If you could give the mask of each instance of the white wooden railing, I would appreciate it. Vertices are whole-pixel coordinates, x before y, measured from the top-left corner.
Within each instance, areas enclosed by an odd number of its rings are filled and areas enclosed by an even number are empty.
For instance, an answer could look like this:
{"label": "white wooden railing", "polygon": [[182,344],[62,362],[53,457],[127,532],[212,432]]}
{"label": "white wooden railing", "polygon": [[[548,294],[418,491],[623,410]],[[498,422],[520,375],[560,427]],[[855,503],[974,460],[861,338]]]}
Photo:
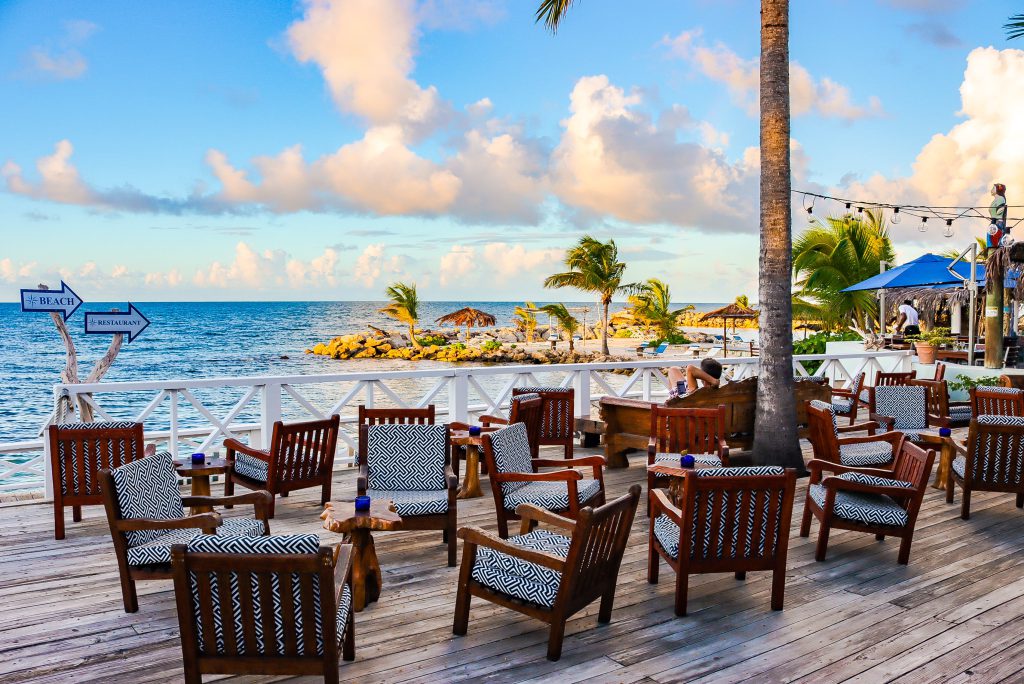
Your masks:
{"label": "white wooden railing", "polygon": [[[0,443],[0,493],[26,489],[44,490],[50,496],[49,458],[43,432],[55,419],[62,398],[89,403],[97,420],[132,420],[146,423],[146,438],[177,455],[184,450],[201,451],[217,450],[225,438],[236,437],[264,447],[276,420],[323,418],[337,413],[341,418],[340,452],[335,462],[340,466],[351,465],[356,441],[357,406],[420,407],[433,403],[442,420],[465,421],[478,414],[502,412],[515,386],[550,385],[575,388],[576,416],[589,417],[598,399],[608,395],[656,400],[668,395],[668,382],[663,370],[666,366],[699,363],[697,359],[641,359],[621,362],[544,365],[434,368],[423,370],[305,375],[166,380],[65,385],[54,386],[54,407],[38,432],[21,441]],[[877,371],[909,370],[911,357],[908,352],[887,351],[795,356],[794,371],[799,377],[809,375],[805,363],[822,362],[815,374],[828,376],[835,386],[843,386],[862,370],[872,379]],[[726,380],[736,381],[758,374],[759,357],[722,358]]]}

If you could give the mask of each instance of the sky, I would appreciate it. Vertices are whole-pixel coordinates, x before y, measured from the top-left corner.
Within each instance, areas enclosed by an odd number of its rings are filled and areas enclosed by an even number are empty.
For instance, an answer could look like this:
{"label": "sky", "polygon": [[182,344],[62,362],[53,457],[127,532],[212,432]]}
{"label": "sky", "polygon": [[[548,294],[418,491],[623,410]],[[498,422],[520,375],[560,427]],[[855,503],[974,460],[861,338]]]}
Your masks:
{"label": "sky", "polygon": [[[533,22],[535,2],[507,0],[310,0],[279,2],[184,0],[168,3],[0,1],[0,301],[16,301],[18,288],[66,280],[85,300],[376,300],[390,281],[413,281],[430,301],[551,299],[542,279],[559,268],[565,249],[583,234],[616,239],[631,282],[657,276],[670,284],[675,301],[725,301],[743,293],[756,300],[758,249],[758,13],[753,0],[579,1],[556,36]],[[1006,183],[1010,205],[1024,181],[1024,41],[1006,42],[1001,24],[1020,7],[1007,0],[824,0],[791,3],[792,187],[879,202],[986,205],[992,182]],[[952,239],[906,220],[890,228],[900,258],[966,245],[987,226],[966,220],[955,223]],[[795,232],[808,223],[796,199]],[[841,207],[818,202],[816,214],[838,213]]]}

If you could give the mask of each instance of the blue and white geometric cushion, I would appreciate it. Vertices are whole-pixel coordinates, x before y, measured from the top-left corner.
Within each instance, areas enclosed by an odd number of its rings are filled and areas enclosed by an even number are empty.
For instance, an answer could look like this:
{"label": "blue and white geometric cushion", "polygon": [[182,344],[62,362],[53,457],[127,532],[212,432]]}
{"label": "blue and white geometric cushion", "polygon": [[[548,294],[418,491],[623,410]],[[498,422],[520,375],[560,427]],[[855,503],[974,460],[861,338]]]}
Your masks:
{"label": "blue and white geometric cushion", "polygon": [[883,441],[867,442],[840,445],[840,465],[855,467],[862,467],[886,464],[893,460],[891,443]]}
{"label": "blue and white geometric cushion", "polygon": [[835,435],[838,436],[838,426],[836,418],[836,412],[834,406],[830,403],[819,400],[811,400],[809,403],[811,407],[821,410],[828,411],[831,417],[833,430]]}
{"label": "blue and white geometric cushion", "polygon": [[[571,388],[551,386],[538,386],[517,388],[516,392],[534,394],[547,393],[544,403],[541,424],[541,433],[544,438],[562,438],[572,436],[564,433],[563,427],[566,423],[567,414],[573,410],[569,397],[573,391]],[[552,393],[557,393],[562,396],[551,396]],[[570,425],[573,421],[568,421]]]}
{"label": "blue and white geometric cushion", "polygon": [[[691,454],[694,458],[696,465],[700,465],[706,467],[722,467],[722,461],[717,455],[711,454]],[[667,464],[679,467],[682,453],[655,453],[655,464]]]}
{"label": "blue and white geometric cushion", "polygon": [[[172,520],[185,517],[178,485],[178,480],[170,454],[163,452],[131,462],[112,470],[115,492],[122,519],[141,519]],[[137,530],[125,532],[128,548],[144,545],[166,532],[158,530]]]}
{"label": "blue and white geometric cushion", "polygon": [[402,517],[429,515],[448,513],[448,489],[443,490],[421,491],[411,490],[407,491],[367,490],[366,494],[374,500],[391,500],[394,504],[395,512]]}
{"label": "blue and white geometric cushion", "polygon": [[[980,433],[976,442],[974,460],[977,469],[974,480],[981,479],[982,474],[990,470],[996,474],[998,484],[1013,485],[1020,484],[1022,476],[1019,468],[1012,468],[1003,462],[1003,455],[1006,450],[1005,440],[1013,438],[1009,435]],[[1003,425],[1020,427],[1024,426],[1024,417],[1016,416],[1004,416],[982,415],[977,418],[978,425]],[[1024,439],[1010,442],[1016,445],[1017,453],[1013,455],[1017,463],[1024,463]],[[962,479],[967,464],[963,457],[957,457],[952,464],[954,470]],[[996,463],[990,467],[991,459],[996,459]]]}
{"label": "blue and white geometric cushion", "polygon": [[880,386],[875,388],[875,413],[879,415],[893,418],[894,422],[891,429],[903,431],[919,431],[927,428],[927,401],[926,388],[919,386]]}
{"label": "blue and white geometric cushion", "polygon": [[443,424],[426,425],[410,424],[379,424],[369,426],[367,433],[367,457],[368,485],[370,489],[416,491],[439,490],[446,489],[445,467],[447,426]]}
{"label": "blue and white geometric cushion", "polygon": [[[490,439],[496,468],[499,473],[532,473],[533,469],[531,452],[524,423],[516,423],[490,434]],[[502,491],[506,495],[522,487],[527,483],[520,482],[502,482]]]}
{"label": "blue and white geometric cushion", "polygon": [[[478,548],[472,574],[473,579],[490,588],[518,599],[546,607],[553,606],[561,581],[561,572],[482,546]],[[539,529],[527,534],[509,537],[506,541],[522,548],[547,552],[564,559],[568,554],[571,538],[545,530]]]}
{"label": "blue and white geometric cushion", "polygon": [[[897,502],[887,495],[837,490],[833,512],[837,517],[852,521],[876,525],[906,526],[908,520],[907,513]],[[826,493],[825,487],[819,483],[809,486],[809,494],[819,508],[824,508]]]}
{"label": "blue and white geometric cushion", "polygon": [[[319,551],[319,537],[314,534],[286,535],[259,537],[218,535],[199,535],[188,544],[188,551],[202,553],[272,554],[313,554]],[[265,596],[261,596],[260,583],[255,575],[251,579],[257,655],[285,655],[285,627],[281,604],[280,574],[272,572],[269,602],[272,607],[275,636],[274,649],[269,653],[265,653],[262,609]],[[241,602],[237,573],[230,573],[230,585],[232,605],[225,608],[221,606],[216,574],[210,573],[209,578],[213,603],[213,620],[217,653],[224,653],[223,621],[226,617],[234,620],[235,634],[243,634]],[[316,655],[323,654],[322,618],[319,581],[315,577],[313,581],[314,610],[312,616],[302,615],[301,585],[298,574],[292,574],[292,601],[297,611],[291,621],[297,633],[302,633],[304,620],[313,619],[316,638]],[[198,584],[196,573],[189,573],[196,613],[197,645],[201,653],[205,653],[202,630],[203,626],[199,619]],[[305,652],[304,639],[297,639],[297,647],[299,655],[314,655]],[[238,640],[239,652],[244,654],[245,644]]]}
{"label": "blue and white geometric cushion", "polygon": [[872,486],[899,487],[901,488],[914,489],[914,484],[905,481],[856,472],[847,472],[838,476],[839,479]]}
{"label": "blue and white geometric cushion", "polygon": [[985,386],[983,389],[987,392],[1003,393],[1009,395],[1018,395],[1024,392],[1024,390],[1010,387],[998,386]]}
{"label": "blue and white geometric cushion", "polygon": [[[71,470],[73,490],[77,492],[82,491],[77,464],[77,442],[58,439],[57,450],[60,478],[62,493],[67,494],[66,473],[66,462],[73,464]],[[92,473],[104,467],[95,440],[83,440],[85,468],[85,491],[92,491]],[[80,423],[66,423],[58,426],[58,433],[63,430],[88,430],[131,429],[137,424],[132,421],[108,421],[104,422]],[[113,447],[120,450],[118,462],[131,461],[143,456],[137,452],[137,444],[132,440],[117,440],[112,442]],[[104,443],[111,442],[105,439]]]}
{"label": "blue and white geometric cushion", "polygon": [[831,401],[832,407],[835,412],[842,415],[846,415],[850,413],[853,405],[853,400],[847,397],[833,397]]}
{"label": "blue and white geometric cushion", "polygon": [[952,468],[954,471],[961,479],[965,477],[966,465],[966,461],[965,457],[961,456],[957,456],[952,463]]}
{"label": "blue and white geometric cushion", "polygon": [[870,395],[869,390],[865,389],[860,392],[858,396],[861,401],[865,403],[869,403],[870,399]]}
{"label": "blue and white geometric cushion", "polygon": [[[504,505],[507,511],[514,511],[519,504],[528,503],[552,511],[563,511],[569,509],[568,488],[568,482],[532,482],[522,483],[522,486],[505,495],[504,500]],[[578,500],[580,505],[600,492],[601,488],[599,480],[589,479],[576,480]]]}
{"label": "blue and white geometric cushion", "polygon": [[336,630],[339,646],[340,646],[348,629],[348,618],[352,611],[352,593],[349,584],[346,583],[343,587],[342,593],[339,599],[337,611]]}
{"label": "blue and white geometric cushion", "polygon": [[953,406],[949,408],[949,417],[955,421],[968,421],[972,417],[971,406]]}
{"label": "blue and white geometric cushion", "polygon": [[268,473],[269,463],[259,458],[239,453],[235,453],[235,460],[234,471],[243,476],[255,480],[266,482],[268,479]]}
{"label": "blue and white geometric cushion", "polygon": [[[175,544],[187,544],[191,542],[197,537],[202,536],[202,530],[195,528],[184,528],[175,530],[157,531],[159,535],[154,539],[144,544],[127,548],[127,558],[130,566],[165,563],[170,563],[170,548]],[[228,535],[233,536],[258,537],[264,535],[264,527],[262,521],[253,519],[239,518],[224,519],[222,525],[217,528],[217,535],[206,535],[211,536]]]}

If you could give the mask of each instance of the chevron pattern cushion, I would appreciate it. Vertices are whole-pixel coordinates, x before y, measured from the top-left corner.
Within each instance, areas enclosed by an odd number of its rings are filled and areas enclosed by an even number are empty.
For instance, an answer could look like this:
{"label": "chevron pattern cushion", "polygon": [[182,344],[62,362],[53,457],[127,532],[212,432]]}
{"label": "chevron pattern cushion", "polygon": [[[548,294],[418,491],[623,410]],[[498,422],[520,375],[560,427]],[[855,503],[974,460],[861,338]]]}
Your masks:
{"label": "chevron pattern cushion", "polygon": [[927,428],[927,403],[926,388],[919,386],[880,386],[875,388],[875,414],[890,417],[894,420],[893,429],[903,431],[919,431]]}
{"label": "chevron pattern cushion", "polygon": [[[319,550],[319,537],[314,534],[302,534],[261,537],[245,537],[221,535],[201,535],[188,544],[189,552],[210,553],[265,554],[314,554]],[[281,610],[281,573],[273,573],[270,577],[270,597],[263,597],[257,577],[252,576],[253,617],[256,640],[256,653],[263,655],[285,655],[285,618]],[[236,633],[242,633],[241,598],[237,575],[232,572],[229,578],[232,606],[222,607],[216,574],[209,575],[214,609],[214,630],[217,653],[224,653],[225,646],[223,628],[223,619],[233,619]],[[313,579],[314,615],[303,615],[301,609],[301,585],[298,574],[291,574],[293,604],[299,612],[290,618],[297,632],[308,618],[314,620],[316,639],[315,651],[318,656],[323,653],[322,619],[319,580]],[[263,607],[268,599],[273,610],[274,650],[267,654],[264,640]],[[204,654],[203,625],[199,620],[198,604],[196,600],[197,647]],[[198,594],[198,582],[195,572],[190,577],[194,601]],[[297,639],[297,655],[314,655],[307,652],[302,639]],[[339,626],[348,621],[346,616],[337,616]],[[338,613],[345,605],[344,596]]]}
{"label": "chevron pattern cushion", "polygon": [[350,585],[346,583],[343,587],[342,593],[339,599],[336,622],[336,630],[339,646],[340,647],[348,628],[348,618],[352,611],[352,594]]}
{"label": "chevron pattern cushion", "polygon": [[[526,394],[557,393],[564,395],[565,399],[549,396],[545,398],[541,424],[541,433],[544,438],[559,438],[572,437],[571,433],[573,422],[570,415],[573,410],[573,406],[568,400],[568,396],[571,390],[568,388],[552,386],[518,387],[517,392]],[[568,424],[570,432],[567,434],[564,426]]]}
{"label": "chevron pattern cushion", "polygon": [[838,475],[839,479],[872,486],[901,487],[901,488],[914,489],[914,484],[900,480],[887,478],[863,473],[853,472],[848,472]]}
{"label": "chevron pattern cushion", "polygon": [[[62,493],[67,494],[66,471],[66,463],[77,464],[77,443],[58,440],[57,445],[59,470]],[[96,448],[96,442],[83,441],[85,467],[84,470],[85,490],[91,490],[93,472],[98,472],[103,466]],[[87,423],[71,423],[63,424],[58,427],[58,433],[63,430],[76,430],[129,429],[135,426],[135,421],[107,421]],[[142,455],[137,453],[137,446],[133,440],[115,441],[114,446],[121,449],[120,460],[134,460]],[[71,471],[74,492],[83,490],[80,481],[78,468],[73,465]],[[124,453],[124,449],[130,450],[130,457]]]}
{"label": "chevron pattern cushion", "polygon": [[831,417],[832,425],[834,433],[837,437],[839,435],[838,430],[838,426],[836,418],[836,411],[833,405],[830,403],[819,400],[810,400],[809,405],[817,409],[828,411]]}
{"label": "chevron pattern cushion", "polygon": [[983,389],[987,392],[991,392],[1002,393],[1010,395],[1017,395],[1024,392],[1024,390],[1014,388],[1010,387],[998,386],[985,386]]}
{"label": "chevron pattern cushion", "polygon": [[[711,454],[689,454],[693,456],[696,464],[707,467],[722,467],[722,461],[717,455]],[[676,466],[680,466],[681,453],[655,453],[655,464],[667,464]]]}
{"label": "chevron pattern cushion", "polygon": [[264,482],[268,481],[268,475],[269,463],[259,458],[239,453],[235,453],[235,460],[234,471],[239,474],[252,479]]}
{"label": "chevron pattern cushion", "polygon": [[865,403],[868,403],[870,399],[870,395],[869,391],[865,389],[861,391],[859,395],[858,395],[860,400]]}
{"label": "chevron pattern cushion", "polygon": [[[504,496],[504,505],[506,510],[513,511],[519,504],[528,503],[548,510],[557,511],[569,509],[568,486],[567,482],[529,482],[527,483],[516,483],[522,485]],[[579,503],[581,504],[600,492],[601,488],[599,481],[591,479],[581,479],[576,482]]]}
{"label": "chevron pattern cushion", "polygon": [[[848,520],[873,525],[905,526],[908,521],[907,513],[897,502],[887,495],[844,491],[836,491],[835,503],[833,512],[835,516]],[[825,504],[826,490],[823,485],[815,484],[809,486],[809,495],[818,506],[823,509]]]}
{"label": "chevron pattern cushion", "polygon": [[850,413],[853,403],[852,399],[845,397],[834,397],[831,402],[832,407],[835,413],[845,415]]}
{"label": "chevron pattern cushion", "polygon": [[840,461],[841,465],[853,467],[864,467],[884,464],[893,461],[892,445],[886,441],[840,444]]}
{"label": "chevron pattern cushion", "polygon": [[965,478],[966,465],[966,461],[965,457],[961,456],[957,456],[952,463],[952,468],[957,475],[961,478]]}
{"label": "chevron pattern cushion", "polygon": [[[553,606],[561,581],[561,573],[528,561],[485,547],[479,547],[472,573],[473,579],[490,588],[509,596],[545,607]],[[570,538],[545,530],[538,529],[527,534],[509,537],[506,541],[519,547],[547,552],[562,558],[567,556],[571,542]]]}
{"label": "chevron pattern cushion", "polygon": [[[533,473],[531,452],[527,437],[526,426],[522,423],[516,423],[490,434],[490,439],[496,468],[499,473]],[[505,482],[501,484],[503,492],[506,496],[525,485],[523,482]]]}
{"label": "chevron pattern cushion", "polygon": [[448,509],[448,489],[424,491],[410,490],[406,491],[398,490],[393,491],[381,490],[367,490],[366,494],[374,500],[385,500],[389,499],[394,503],[395,511],[398,515],[404,517],[440,514],[447,513]]}
{"label": "chevron pattern cushion", "polygon": [[447,425],[442,424],[426,425],[410,424],[380,424],[368,426],[367,434],[368,489],[415,491],[446,490],[445,466]]}
{"label": "chevron pattern cushion", "polygon": [[[141,545],[129,547],[126,552],[129,565],[142,565],[170,563],[170,548],[175,544],[189,544],[198,537],[203,536],[202,530],[196,528],[185,528],[176,530],[162,531],[157,531],[157,537]],[[245,537],[258,537],[264,535],[264,527],[262,521],[253,519],[239,518],[225,519],[221,526],[217,528],[218,535],[205,535],[210,536],[227,535]]]}
{"label": "chevron pattern cushion", "polygon": [[[116,497],[121,517],[127,519],[141,519],[171,520],[185,517],[174,467],[170,453],[162,452],[132,462],[112,470]],[[154,540],[165,532],[157,530],[139,530],[125,532],[128,548],[140,546]]]}
{"label": "chevron pattern cushion", "polygon": [[[975,479],[981,479],[981,474],[990,469],[990,462],[993,458],[998,459],[992,469],[997,475],[998,484],[1015,485],[1020,484],[1022,475],[1019,468],[1012,468],[1002,462],[1000,454],[1005,448],[1002,443],[1008,436],[1004,435],[979,433],[976,446],[975,463],[981,465],[975,474]],[[978,425],[1006,425],[1019,427],[1024,426],[1024,417],[1014,416],[1002,416],[982,415],[977,418]],[[963,456],[958,456],[952,464],[954,471],[963,479],[966,468],[966,461]],[[1024,441],[1017,440],[1018,454],[1015,455],[1019,463],[1024,463],[1024,445]]]}
{"label": "chevron pattern cushion", "polygon": [[680,529],[673,520],[666,515],[662,514],[655,518],[653,526],[653,532],[657,541],[670,557],[678,559],[680,535]]}

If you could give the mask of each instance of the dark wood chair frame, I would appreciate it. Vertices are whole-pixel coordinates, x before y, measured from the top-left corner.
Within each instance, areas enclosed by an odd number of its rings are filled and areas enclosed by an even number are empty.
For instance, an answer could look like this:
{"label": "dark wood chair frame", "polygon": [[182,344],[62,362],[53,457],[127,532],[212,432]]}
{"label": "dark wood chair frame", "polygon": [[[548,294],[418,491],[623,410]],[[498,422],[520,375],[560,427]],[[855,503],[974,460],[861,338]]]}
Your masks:
{"label": "dark wood chair frame", "polygon": [[[809,462],[810,478],[808,486],[821,483],[826,489],[825,507],[820,507],[807,493],[800,530],[800,537],[809,537],[812,516],[819,520],[819,531],[815,554],[815,561],[825,561],[829,536],[831,529],[843,529],[875,534],[877,540],[882,541],[887,536],[899,537],[901,541],[897,562],[902,565],[908,564],[912,541],[918,514],[935,458],[935,450],[926,450],[910,442],[904,442],[892,470],[873,468],[854,468],[816,459]],[[906,526],[868,524],[836,517],[833,512],[837,491],[858,492],[889,495],[907,511],[908,519]],[[844,480],[838,477],[822,477],[823,470],[838,475],[849,472],[854,472],[916,484],[913,489],[895,486],[878,486]]]}
{"label": "dark wood chair frame", "polygon": [[[633,484],[627,494],[597,508],[587,506],[580,510],[576,521],[528,504],[519,505],[515,514],[522,520],[520,534],[526,534],[538,523],[548,524],[573,539],[566,559],[553,554],[516,546],[478,527],[462,527],[458,536],[464,540],[453,627],[453,633],[461,636],[467,633],[471,599],[476,596],[550,624],[547,658],[553,661],[560,659],[566,620],[596,599],[601,598],[598,623],[610,623],[618,574],[641,493],[640,485]],[[516,599],[495,591],[473,579],[472,573],[479,545],[561,572],[562,579],[554,605],[550,609]]]}
{"label": "dark wood chair frame", "polygon": [[[887,431],[876,435],[876,430],[883,426],[875,420],[848,426],[839,425],[834,429],[830,410],[814,407],[809,401],[806,408],[808,417],[809,438],[815,459],[827,461],[840,465],[840,447],[844,445],[884,441],[890,443],[892,450],[892,458],[889,463],[894,462],[904,439],[903,433],[898,431]],[[868,436],[854,437],[837,437],[836,430],[839,434],[868,430]]]}
{"label": "dark wood chair frame", "polygon": [[984,387],[970,388],[970,402],[973,418],[983,415],[1012,416],[1024,416],[1024,394],[1015,395],[996,391],[992,391]]}
{"label": "dark wood chair frame", "polygon": [[832,388],[833,397],[848,398],[851,403],[849,414],[837,414],[837,419],[849,417],[848,424],[851,425],[855,424],[859,407],[861,403],[860,395],[864,387],[866,373],[862,371],[856,375],[853,385],[849,388]]}
{"label": "dark wood chair frame", "polygon": [[[145,452],[143,423],[136,423],[130,428],[72,429],[51,424],[47,429],[50,454],[54,517],[54,539],[61,540],[65,538],[65,507],[72,507],[73,522],[82,521],[82,506],[104,504],[99,472],[104,469],[109,470],[144,457]],[[74,462],[65,462],[65,479],[61,482],[59,449],[61,441],[65,443],[69,455],[73,444],[76,457]],[[85,459],[87,445],[90,454],[97,453],[99,459]],[[115,449],[115,444],[120,442],[124,444],[124,449]],[[76,489],[73,478],[77,473],[79,483]]]}
{"label": "dark wood chair frame", "polygon": [[[1011,493],[1016,495],[1015,504],[1018,509],[1024,508],[1024,476],[1017,485],[1007,481],[1013,473],[1024,473],[1024,426],[996,425],[983,425],[972,419],[969,430],[967,446],[955,443],[956,455],[963,456],[966,460],[965,475],[962,479],[950,466],[948,470],[946,483],[946,503],[954,502],[955,484],[962,488],[961,515],[962,520],[969,520],[971,496],[972,491],[985,491]],[[992,454],[986,467],[975,460],[980,433],[1007,435],[1002,442],[1002,454]],[[996,467],[997,461],[1001,461],[1002,469],[997,472]]]}
{"label": "dark wood chair frame", "polygon": [[[700,477],[694,471],[686,472],[679,508],[673,504],[664,490],[653,490],[650,497],[652,521],[660,515],[668,516],[680,529],[678,557],[673,559],[656,539],[651,528],[648,543],[648,583],[657,584],[659,577],[659,559],[664,559],[676,574],[674,614],[681,616],[687,615],[689,574],[734,572],[737,580],[744,580],[747,571],[773,571],[771,608],[778,611],[783,608],[789,535],[795,490],[796,473],[795,469],[787,469],[780,475],[760,475]],[[727,529],[719,530],[721,506],[726,496],[733,515],[726,515]],[[696,530],[696,540],[701,541],[710,525],[710,545],[693,550],[690,538]],[[711,492],[719,493],[709,518],[706,505],[698,505],[698,499],[706,500]],[[764,552],[759,553],[754,541],[762,531],[765,537]],[[755,529],[747,529],[749,507],[755,510]],[[762,519],[760,512],[766,497],[770,497],[768,515]],[[721,549],[726,556],[733,549],[737,558],[717,558]],[[748,540],[751,544],[751,555],[742,555]],[[769,523],[777,518],[780,522],[776,530]],[[719,547],[720,535],[727,545],[724,550]],[[732,548],[732,535],[736,531],[736,545]]]}
{"label": "dark wood chair frame", "polygon": [[[573,520],[577,519],[583,507],[590,506],[602,506],[605,502],[605,487],[603,477],[603,470],[606,460],[601,456],[592,456],[568,459],[531,459],[532,473],[498,473],[489,433],[482,436],[484,458],[489,471],[490,488],[494,497],[499,535],[503,539],[508,537],[508,521],[518,519],[518,506],[515,513],[506,510],[504,504],[504,494],[500,483],[507,482],[556,482],[563,481],[567,483],[569,508],[564,511],[556,511]],[[600,483],[598,492],[587,500],[580,503],[578,499],[577,481],[584,479],[576,467],[592,467],[593,477]],[[552,467],[558,469],[545,472],[537,472],[540,467]]]}
{"label": "dark wood chair frame", "polygon": [[[322,675],[327,684],[339,683],[339,653],[345,661],[355,660],[354,611],[350,612],[343,642],[339,650],[336,617],[344,584],[348,582],[351,569],[351,545],[338,544],[333,547],[321,547],[316,554],[244,554],[188,552],[186,545],[174,545],[171,552],[171,573],[174,583],[186,684],[201,684],[204,674]],[[323,655],[315,655],[316,626],[313,620],[303,620],[301,633],[294,627],[284,630],[286,650],[296,655],[281,656],[247,655],[238,653],[240,647],[251,653],[256,652],[255,620],[250,576],[257,575],[262,592],[269,593],[271,574],[279,574],[283,580],[280,593],[283,615],[314,615],[313,580],[317,577],[320,587],[334,587],[333,591],[320,591],[322,623]],[[243,632],[236,633],[233,619],[222,620],[223,636],[227,655],[204,655],[199,652],[190,574],[195,572],[198,582],[200,619],[205,626],[203,636],[208,654],[215,652],[210,573],[226,579],[231,573],[239,576]],[[263,632],[268,651],[276,651],[273,611],[263,603]],[[293,575],[298,575],[301,602],[296,605],[291,591],[286,590],[285,577],[290,582]],[[226,581],[218,581],[222,607],[231,594]],[[297,655],[297,645],[300,640],[313,655]]]}
{"label": "dark wood chair frame", "polygon": [[[521,422],[526,426],[528,440],[531,450],[532,458],[539,458],[540,432],[542,414],[543,398],[539,397],[532,399],[525,399],[510,401],[509,418],[485,414],[479,417],[482,431],[493,431],[508,425]],[[451,459],[454,473],[458,478],[460,457],[464,452],[464,448],[459,446],[453,446],[451,450]],[[467,430],[470,425],[460,422],[449,423],[450,430]],[[488,472],[486,462],[481,462],[480,466],[484,474]]]}
{"label": "dark wood chair frame", "polygon": [[[456,538],[458,525],[457,518],[457,497],[459,486],[458,480],[452,469],[450,455],[449,435],[446,431],[444,448],[445,458],[445,474],[448,502],[448,509],[446,513],[415,516],[402,516],[402,530],[441,530],[443,534],[443,541],[448,546],[448,566],[455,567],[457,557],[457,545]],[[357,495],[365,495],[368,488],[368,467],[367,463],[368,449],[367,437],[369,426],[364,424],[359,427],[358,473],[357,480]]]}
{"label": "dark wood chair frame", "polygon": [[[269,450],[256,449],[231,438],[225,440],[227,468],[225,476],[225,496],[232,496],[236,482],[247,489],[268,491],[275,499],[270,504],[269,517],[274,518],[276,496],[287,497],[291,491],[321,486],[321,505],[330,499],[332,485],[333,467],[340,423],[340,417],[336,414],[327,419],[286,424],[280,420],[274,423]],[[235,453],[241,453],[268,463],[267,481],[263,482],[235,472]]]}
{"label": "dark wood chair frame", "polygon": [[[726,406],[720,405],[716,408],[670,408],[656,404],[651,411],[651,427],[647,463],[654,466],[656,453],[714,454],[720,458],[724,467],[729,466],[729,448],[725,439]],[[648,493],[656,488],[667,487],[670,479],[648,471],[647,476]],[[648,494],[648,514],[650,511],[650,502]]]}
{"label": "dark wood chair frame", "polygon": [[358,405],[358,425],[385,424],[435,424],[435,405],[431,404],[421,408],[368,408],[364,405]]}
{"label": "dark wood chair frame", "polygon": [[[542,413],[538,446],[561,446],[564,451],[564,459],[572,459],[574,452],[575,426],[575,396],[574,389],[570,387],[556,390],[544,390],[533,392],[540,388],[522,387],[512,388],[512,396],[527,393],[538,393],[542,400]],[[558,420],[559,412],[556,407],[562,403],[561,420]]]}
{"label": "dark wood chair frame", "polygon": [[[122,517],[117,499],[113,476],[111,470],[103,470],[99,473],[103,500],[118,566],[124,609],[127,614],[139,611],[135,581],[169,579],[172,573],[169,564],[131,565],[127,562],[128,543],[126,532],[141,530],[153,530],[168,531],[178,529],[202,529],[204,533],[214,534],[223,521],[221,515],[215,511],[174,519],[163,520],[149,519],[134,519]],[[182,496],[183,507],[245,505],[254,505],[255,518],[262,521],[265,535],[269,534],[268,515],[274,499],[267,491],[256,491],[234,496]]]}
{"label": "dark wood chair frame", "polygon": [[969,419],[955,420],[950,417],[950,408],[955,407],[970,406],[970,402],[950,402],[947,381],[943,380],[930,380],[914,379],[907,384],[926,387],[927,422],[930,427],[963,427],[969,424]]}

